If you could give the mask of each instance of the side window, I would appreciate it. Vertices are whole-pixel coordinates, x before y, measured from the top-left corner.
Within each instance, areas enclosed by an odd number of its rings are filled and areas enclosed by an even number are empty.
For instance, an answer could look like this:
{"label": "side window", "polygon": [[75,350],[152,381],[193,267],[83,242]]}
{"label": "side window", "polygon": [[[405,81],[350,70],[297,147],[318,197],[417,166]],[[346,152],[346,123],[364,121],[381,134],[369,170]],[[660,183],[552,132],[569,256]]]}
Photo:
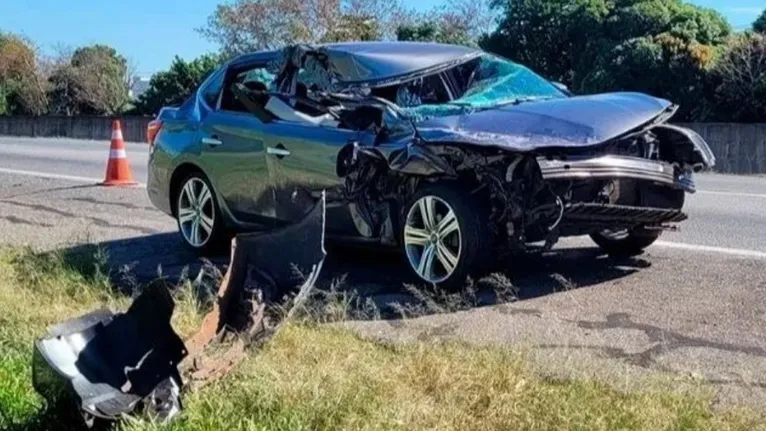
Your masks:
{"label": "side window", "polygon": [[[275,76],[268,71],[265,65],[258,65],[246,69],[242,69],[238,71],[231,71],[227,74],[228,78],[224,88],[221,103],[221,109],[224,110],[240,112],[249,112],[245,106],[236,98],[231,90],[232,85],[237,83],[242,84],[250,90],[259,91],[268,91],[269,87]],[[264,107],[268,96],[262,96]]]}
{"label": "side window", "polygon": [[449,102],[451,98],[447,88],[447,85],[441,74],[435,74],[424,77],[420,91],[420,98],[424,104],[440,104]]}
{"label": "side window", "polygon": [[449,93],[445,82],[442,78],[441,74],[432,74],[400,85],[396,94],[396,103],[402,107],[413,107],[430,104],[442,104],[450,101],[451,97]]}
{"label": "side window", "polygon": [[221,70],[214,72],[215,74],[210,81],[206,82],[204,86],[200,89],[203,100],[207,103],[207,105],[213,109],[215,109],[217,105],[217,102],[223,86],[224,76],[225,75]]}
{"label": "side window", "polygon": [[327,70],[323,64],[314,57],[312,56],[307,58],[303,67],[298,71],[296,79],[297,83],[297,86],[308,90],[330,90],[335,82],[335,80],[331,73]]}

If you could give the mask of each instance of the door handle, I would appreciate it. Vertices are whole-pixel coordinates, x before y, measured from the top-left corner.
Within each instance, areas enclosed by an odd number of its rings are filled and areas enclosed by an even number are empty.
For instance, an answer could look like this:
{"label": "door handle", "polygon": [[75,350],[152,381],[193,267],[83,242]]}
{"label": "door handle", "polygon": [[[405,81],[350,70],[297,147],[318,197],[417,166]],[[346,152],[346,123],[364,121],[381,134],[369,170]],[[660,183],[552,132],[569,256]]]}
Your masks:
{"label": "door handle", "polygon": [[267,147],[267,154],[274,155],[278,157],[278,158],[282,158],[291,154],[291,152],[280,145],[281,146],[273,147]]}
{"label": "door handle", "polygon": [[203,138],[202,139],[202,143],[206,145],[213,146],[219,146],[223,144],[224,143],[220,140],[216,138],[209,137],[205,137]]}

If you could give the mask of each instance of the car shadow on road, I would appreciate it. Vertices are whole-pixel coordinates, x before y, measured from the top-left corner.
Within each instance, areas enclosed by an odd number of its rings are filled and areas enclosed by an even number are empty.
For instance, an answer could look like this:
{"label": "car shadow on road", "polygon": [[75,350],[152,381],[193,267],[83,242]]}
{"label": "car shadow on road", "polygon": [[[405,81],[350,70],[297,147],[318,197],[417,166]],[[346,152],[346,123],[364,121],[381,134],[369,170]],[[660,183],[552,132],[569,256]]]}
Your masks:
{"label": "car shadow on road", "polygon": [[[623,278],[650,266],[650,262],[640,256],[623,258],[609,257],[595,247],[563,248],[544,253],[531,253],[511,256],[493,275],[471,282],[459,293],[447,293],[419,283],[410,275],[400,254],[390,251],[328,247],[328,254],[318,285],[319,289],[355,298],[351,303],[368,305],[373,304],[377,312],[372,314],[351,313],[354,319],[394,319],[419,315],[458,311],[464,309],[530,299],[564,291],[583,288]],[[96,246],[106,254],[106,264],[115,283],[124,292],[161,278],[172,285],[197,276],[202,268],[209,270],[213,267],[224,273],[230,254],[223,246],[218,253],[202,258],[186,248],[177,233],[163,233],[105,242]]]}

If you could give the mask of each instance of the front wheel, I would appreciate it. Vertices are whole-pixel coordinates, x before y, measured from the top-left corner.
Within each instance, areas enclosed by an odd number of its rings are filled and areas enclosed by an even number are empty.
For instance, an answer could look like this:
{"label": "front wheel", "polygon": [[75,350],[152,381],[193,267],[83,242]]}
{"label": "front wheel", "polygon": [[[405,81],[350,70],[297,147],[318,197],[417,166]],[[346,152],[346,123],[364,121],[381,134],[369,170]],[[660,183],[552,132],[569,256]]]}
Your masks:
{"label": "front wheel", "polygon": [[487,218],[480,202],[456,184],[450,183],[431,183],[421,186],[405,208],[402,237],[403,250],[410,268],[420,280],[449,289],[459,288],[469,274],[478,270],[487,262],[491,244]]}

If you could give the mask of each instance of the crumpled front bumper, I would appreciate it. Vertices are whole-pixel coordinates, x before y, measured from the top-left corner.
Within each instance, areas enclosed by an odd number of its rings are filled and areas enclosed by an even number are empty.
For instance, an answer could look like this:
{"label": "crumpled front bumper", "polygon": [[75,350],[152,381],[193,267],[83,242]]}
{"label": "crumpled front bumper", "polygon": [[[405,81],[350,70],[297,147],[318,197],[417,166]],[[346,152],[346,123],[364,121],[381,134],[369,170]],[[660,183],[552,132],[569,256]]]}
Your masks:
{"label": "crumpled front bumper", "polygon": [[543,157],[537,158],[544,180],[587,179],[607,179],[620,178],[650,181],[692,193],[696,191],[691,171],[677,174],[676,167],[666,162],[628,156],[607,155],[595,157],[573,157],[566,160],[550,159]]}

